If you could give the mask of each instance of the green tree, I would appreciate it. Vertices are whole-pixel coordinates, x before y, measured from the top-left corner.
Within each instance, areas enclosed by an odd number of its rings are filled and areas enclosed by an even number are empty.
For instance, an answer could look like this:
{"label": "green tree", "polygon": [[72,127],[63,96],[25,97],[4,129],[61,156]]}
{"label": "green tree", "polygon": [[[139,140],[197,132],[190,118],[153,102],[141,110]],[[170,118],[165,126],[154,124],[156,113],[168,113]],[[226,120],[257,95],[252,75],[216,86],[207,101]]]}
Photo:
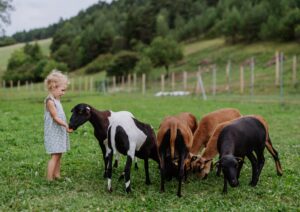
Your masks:
{"label": "green tree", "polygon": [[163,37],[167,36],[168,32],[169,32],[168,19],[168,14],[167,10],[163,9],[165,10],[161,10],[159,14],[157,15],[156,22],[156,35],[159,36]]}
{"label": "green tree", "polygon": [[167,76],[169,75],[169,66],[173,63],[183,58],[183,51],[180,45],[174,40],[168,38],[156,37],[152,42],[149,48],[146,49],[146,54],[151,60],[153,65],[156,66],[163,66],[165,67]]}

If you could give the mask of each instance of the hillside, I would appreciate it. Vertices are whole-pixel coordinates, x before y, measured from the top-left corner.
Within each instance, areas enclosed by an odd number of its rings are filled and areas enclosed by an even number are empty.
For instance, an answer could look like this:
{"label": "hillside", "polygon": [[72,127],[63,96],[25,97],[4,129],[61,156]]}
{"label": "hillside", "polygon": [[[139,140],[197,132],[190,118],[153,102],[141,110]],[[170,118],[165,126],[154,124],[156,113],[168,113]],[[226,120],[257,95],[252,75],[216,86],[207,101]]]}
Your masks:
{"label": "hillside", "polygon": [[[25,44],[23,43],[19,43],[21,44],[16,44],[11,46],[3,47],[0,48],[0,79],[6,69],[7,64],[10,57],[12,53],[16,50],[22,48]],[[52,39],[44,39],[46,40],[41,40],[37,41],[40,46],[44,55],[49,55],[50,51],[49,47],[51,43]],[[30,43],[34,43],[35,41],[34,42],[30,42]]]}

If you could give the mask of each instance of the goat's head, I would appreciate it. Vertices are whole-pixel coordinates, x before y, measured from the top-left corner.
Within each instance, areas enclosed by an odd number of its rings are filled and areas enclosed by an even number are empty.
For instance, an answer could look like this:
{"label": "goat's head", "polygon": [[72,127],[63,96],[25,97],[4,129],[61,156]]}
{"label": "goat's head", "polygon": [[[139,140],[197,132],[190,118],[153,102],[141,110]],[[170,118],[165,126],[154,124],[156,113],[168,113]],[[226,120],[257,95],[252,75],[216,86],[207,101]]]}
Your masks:
{"label": "goat's head", "polygon": [[192,155],[190,152],[190,169],[195,173],[202,179],[206,178],[210,169],[210,166],[208,170],[206,170],[206,166],[211,164],[212,160],[212,159],[207,160],[199,155]]}
{"label": "goat's head", "polygon": [[91,115],[91,108],[89,105],[85,104],[78,104],[71,110],[72,114],[71,118],[70,119],[69,128],[75,130],[80,126],[90,119]]}
{"label": "goat's head", "polygon": [[238,168],[240,160],[243,160],[240,158],[235,157],[232,155],[227,155],[223,157],[222,157],[219,162],[223,172],[224,176],[227,180],[229,182],[230,186],[235,187],[239,185],[239,182],[237,178]]}

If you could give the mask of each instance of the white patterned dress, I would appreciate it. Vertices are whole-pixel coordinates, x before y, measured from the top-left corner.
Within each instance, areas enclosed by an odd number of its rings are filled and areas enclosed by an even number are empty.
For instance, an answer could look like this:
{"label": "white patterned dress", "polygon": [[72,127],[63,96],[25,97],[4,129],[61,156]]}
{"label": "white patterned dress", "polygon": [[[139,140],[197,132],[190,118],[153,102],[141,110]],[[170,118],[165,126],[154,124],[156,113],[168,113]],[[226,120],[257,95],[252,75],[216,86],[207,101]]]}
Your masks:
{"label": "white patterned dress", "polygon": [[62,126],[57,124],[53,119],[49,111],[46,106],[46,102],[50,100],[54,102],[57,112],[57,116],[67,123],[66,121],[66,117],[62,106],[59,100],[57,100],[52,96],[49,95],[45,100],[44,102],[45,106],[44,119],[44,142],[46,151],[48,154],[59,153],[63,153],[69,150],[70,149],[69,136],[67,132],[65,127]]}

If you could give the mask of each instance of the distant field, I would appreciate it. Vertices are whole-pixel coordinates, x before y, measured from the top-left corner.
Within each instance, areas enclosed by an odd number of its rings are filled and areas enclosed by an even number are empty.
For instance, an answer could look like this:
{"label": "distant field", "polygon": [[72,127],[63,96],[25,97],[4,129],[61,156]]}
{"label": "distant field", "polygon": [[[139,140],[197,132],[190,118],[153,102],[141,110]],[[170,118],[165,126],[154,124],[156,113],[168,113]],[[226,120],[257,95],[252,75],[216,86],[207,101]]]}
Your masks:
{"label": "distant field", "polygon": [[64,155],[62,161],[62,180],[50,183],[45,181],[45,169],[48,157],[45,152],[43,144],[43,97],[18,100],[0,101],[0,137],[1,141],[0,150],[0,191],[0,211],[19,211],[23,210],[38,211],[68,210],[73,211],[117,211],[213,211],[297,211],[300,207],[299,195],[300,185],[300,148],[299,141],[300,105],[290,105],[280,106],[280,104],[244,103],[211,100],[202,102],[199,97],[171,97],[157,98],[150,95],[143,96],[138,94],[132,95],[125,94],[109,95],[98,95],[91,96],[65,96],[62,101],[67,117],[70,118],[70,110],[74,105],[84,102],[100,109],[129,110],[140,120],[151,124],[156,131],[164,116],[186,111],[194,113],[198,119],[207,113],[220,108],[229,107],[238,108],[242,114],[262,114],[270,124],[270,134],[274,146],[279,152],[284,172],[282,178],[276,175],[274,162],[269,153],[265,150],[266,162],[260,180],[256,188],[248,186],[251,176],[250,163],[247,159],[241,173],[240,186],[236,188],[229,187],[227,195],[222,195],[223,178],[216,177],[213,171],[206,180],[200,181],[191,173],[182,188],[183,198],[176,197],[177,183],[175,179],[165,185],[166,192],[162,194],[159,191],[160,177],[156,162],[150,161],[150,177],[153,184],[147,187],[144,183],[145,179],[144,175],[143,162],[139,159],[139,171],[132,170],[132,194],[127,195],[124,190],[124,182],[118,182],[118,177],[123,170],[125,159],[121,157],[120,167],[113,170],[113,192],[109,194],[106,190],[107,181],[102,177],[103,171],[103,165],[102,156],[98,145],[93,135],[91,124],[87,123],[70,135],[71,143],[71,151]]}
{"label": "distant field", "polygon": [[[3,73],[6,68],[8,61],[11,55],[14,51],[23,47],[24,45],[24,43],[20,44],[18,44],[10,46],[5,47],[1,47],[0,50],[0,80]],[[50,50],[49,49],[50,44],[52,39],[46,39],[44,40],[39,40],[38,42],[43,52],[43,54],[48,55],[49,55]]]}

